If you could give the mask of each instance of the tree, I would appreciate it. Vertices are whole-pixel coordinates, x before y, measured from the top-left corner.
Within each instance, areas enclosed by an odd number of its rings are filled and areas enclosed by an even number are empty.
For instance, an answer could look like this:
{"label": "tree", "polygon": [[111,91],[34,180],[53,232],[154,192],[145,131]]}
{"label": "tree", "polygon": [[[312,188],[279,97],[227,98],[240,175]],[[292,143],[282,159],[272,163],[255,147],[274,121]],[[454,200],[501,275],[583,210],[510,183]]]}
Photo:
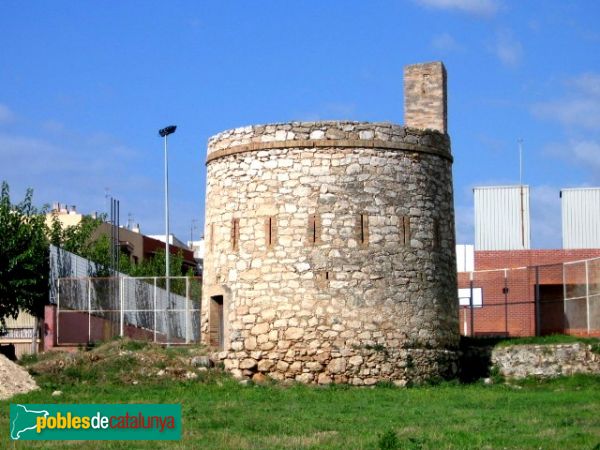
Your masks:
{"label": "tree", "polygon": [[0,329],[5,328],[5,319],[8,317],[17,318],[20,308],[37,317],[42,317],[48,293],[48,277],[49,263],[47,229],[43,212],[38,210],[32,205],[33,191],[28,188],[23,202],[16,204],[11,204],[8,183],[2,182],[0,194]]}
{"label": "tree", "polygon": [[50,242],[57,247],[90,260],[94,262],[96,266],[94,272],[87,275],[94,277],[102,277],[110,275],[110,241],[107,235],[101,235],[94,239],[93,234],[101,224],[106,216],[96,218],[89,216],[84,216],[79,224],[63,227],[57,217],[53,217],[51,226],[49,232]]}

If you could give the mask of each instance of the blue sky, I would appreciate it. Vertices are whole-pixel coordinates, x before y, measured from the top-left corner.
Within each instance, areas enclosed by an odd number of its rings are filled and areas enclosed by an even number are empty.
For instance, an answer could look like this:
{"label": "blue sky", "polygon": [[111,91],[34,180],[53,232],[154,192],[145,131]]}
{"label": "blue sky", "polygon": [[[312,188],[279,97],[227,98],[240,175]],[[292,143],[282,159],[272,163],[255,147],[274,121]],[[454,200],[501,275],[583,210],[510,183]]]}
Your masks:
{"label": "blue sky", "polygon": [[59,202],[77,205],[81,212],[106,211],[106,190],[121,201],[121,223],[130,216],[149,234],[163,232],[163,154],[157,129],[170,124],[179,125],[170,142],[171,229],[182,239],[189,239],[192,220],[197,219],[196,237],[202,234],[205,175],[205,150],[208,137],[230,127],[277,121],[331,119],[403,122],[402,71],[404,65],[442,59],[449,75],[449,130],[453,145],[458,242],[473,243],[472,186],[518,183],[518,138],[524,138],[525,182],[532,187],[532,245],[539,248],[561,247],[559,188],[600,185],[600,2],[478,0],[316,1],[267,1],[3,2],[0,18],[0,178],[10,183],[13,200],[21,199],[26,188],[33,187],[36,204]]}

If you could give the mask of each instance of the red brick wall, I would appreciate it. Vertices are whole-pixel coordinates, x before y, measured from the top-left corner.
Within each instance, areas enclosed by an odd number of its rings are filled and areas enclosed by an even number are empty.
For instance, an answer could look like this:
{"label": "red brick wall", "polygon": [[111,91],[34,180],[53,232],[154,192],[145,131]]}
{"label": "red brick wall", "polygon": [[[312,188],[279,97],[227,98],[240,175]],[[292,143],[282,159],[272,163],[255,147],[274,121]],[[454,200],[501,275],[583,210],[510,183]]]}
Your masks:
{"label": "red brick wall", "polygon": [[[600,249],[582,249],[580,250],[526,250],[504,251],[475,251],[475,272],[473,276],[473,286],[483,290],[483,307],[473,309],[473,326],[475,335],[491,335],[532,336],[536,334],[535,294],[536,278],[536,270],[534,266],[540,266],[538,270],[539,284],[546,287],[542,292],[541,314],[542,320],[541,331],[545,333],[560,332],[570,332],[581,335],[582,330],[565,330],[562,301],[562,291],[558,286],[563,284],[563,274],[562,263],[600,257]],[[567,287],[584,283],[585,275],[578,265],[572,265],[568,273]],[[462,334],[471,334],[471,314],[468,308],[460,307],[460,329]],[[458,288],[469,288],[469,273],[458,273]],[[513,269],[505,272],[505,268]]]}

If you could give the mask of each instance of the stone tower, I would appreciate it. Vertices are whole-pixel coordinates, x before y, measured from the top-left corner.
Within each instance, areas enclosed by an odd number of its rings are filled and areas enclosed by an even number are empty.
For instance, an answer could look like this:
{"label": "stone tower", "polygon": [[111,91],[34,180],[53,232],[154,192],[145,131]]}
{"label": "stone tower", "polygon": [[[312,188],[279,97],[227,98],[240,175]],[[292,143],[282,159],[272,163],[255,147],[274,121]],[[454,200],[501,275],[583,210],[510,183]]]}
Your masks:
{"label": "stone tower", "polygon": [[219,357],[237,377],[253,377],[260,373],[276,379],[325,384],[333,382],[362,385],[387,380],[400,384],[452,375],[456,370],[456,349],[458,342],[454,225],[450,141],[446,131],[446,74],[441,62],[406,67],[405,74],[407,127],[388,123],[341,122],[298,122],[251,126],[225,131],[211,138],[208,145],[202,326],[203,341],[220,349]]}

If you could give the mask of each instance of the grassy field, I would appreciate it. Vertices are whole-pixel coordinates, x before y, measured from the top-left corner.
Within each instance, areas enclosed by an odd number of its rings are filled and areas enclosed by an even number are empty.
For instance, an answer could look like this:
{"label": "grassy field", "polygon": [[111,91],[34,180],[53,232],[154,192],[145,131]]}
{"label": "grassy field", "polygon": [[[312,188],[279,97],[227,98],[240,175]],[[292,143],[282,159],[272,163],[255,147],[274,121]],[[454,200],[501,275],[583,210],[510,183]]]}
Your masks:
{"label": "grassy field", "polygon": [[[183,439],[179,442],[11,442],[7,438],[9,402],[0,402],[0,448],[33,449],[85,448],[90,449],[297,449],[367,449],[390,448],[415,449],[580,449],[600,449],[600,377],[572,377],[543,382],[528,380],[515,385],[451,384],[403,389],[384,386],[372,388],[287,386],[269,385],[241,385],[216,371],[206,372],[196,380],[176,380],[137,376],[137,363],[126,353],[131,363],[125,365],[116,358],[102,361],[102,370],[92,364],[74,364],[59,377],[47,373],[37,375],[41,390],[13,398],[12,403],[181,403],[183,414]],[[57,398],[50,396],[55,389],[63,390],[63,395]]]}

